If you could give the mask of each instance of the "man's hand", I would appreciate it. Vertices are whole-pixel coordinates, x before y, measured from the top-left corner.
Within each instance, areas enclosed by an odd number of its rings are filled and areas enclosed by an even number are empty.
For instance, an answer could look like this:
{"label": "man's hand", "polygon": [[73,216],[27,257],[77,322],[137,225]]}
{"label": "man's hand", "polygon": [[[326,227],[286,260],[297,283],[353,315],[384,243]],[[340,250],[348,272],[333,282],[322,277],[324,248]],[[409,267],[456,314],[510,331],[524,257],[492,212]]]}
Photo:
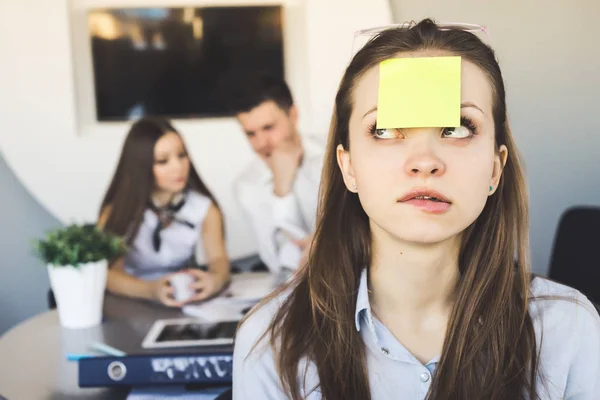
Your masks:
{"label": "man's hand", "polygon": [[299,137],[296,134],[295,137],[285,141],[275,148],[266,161],[273,174],[274,184],[274,192],[277,196],[281,197],[285,196],[291,192],[295,178],[296,172],[301,162],[303,151]]}
{"label": "man's hand", "polygon": [[315,234],[310,234],[304,238],[300,240],[293,240],[295,244],[297,244],[302,250],[302,252],[297,268],[300,269],[306,266],[308,262],[312,244],[313,236]]}

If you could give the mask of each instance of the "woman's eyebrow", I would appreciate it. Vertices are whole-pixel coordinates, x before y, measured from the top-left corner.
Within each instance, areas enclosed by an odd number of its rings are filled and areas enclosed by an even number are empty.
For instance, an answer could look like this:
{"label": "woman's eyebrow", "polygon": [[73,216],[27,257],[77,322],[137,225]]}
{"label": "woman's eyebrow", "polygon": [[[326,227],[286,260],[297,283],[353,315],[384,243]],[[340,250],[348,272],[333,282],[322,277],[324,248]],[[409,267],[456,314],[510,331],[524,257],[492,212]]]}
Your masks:
{"label": "woman's eyebrow", "polygon": [[377,105],[375,106],[366,113],[363,115],[363,119],[368,115],[375,111],[377,111]]}
{"label": "woman's eyebrow", "polygon": [[473,103],[469,102],[466,102],[461,104],[461,109],[464,108],[474,108],[478,110],[483,114],[485,114],[482,110],[482,109],[477,106]]}
{"label": "woman's eyebrow", "polygon": [[[466,102],[461,104],[461,109],[464,108],[474,108],[478,110],[483,114],[486,114],[482,111],[483,110],[474,104],[475,103],[470,102]],[[375,111],[377,111],[378,107],[376,106],[375,106],[372,108],[364,114],[362,118],[364,119],[367,116]]]}

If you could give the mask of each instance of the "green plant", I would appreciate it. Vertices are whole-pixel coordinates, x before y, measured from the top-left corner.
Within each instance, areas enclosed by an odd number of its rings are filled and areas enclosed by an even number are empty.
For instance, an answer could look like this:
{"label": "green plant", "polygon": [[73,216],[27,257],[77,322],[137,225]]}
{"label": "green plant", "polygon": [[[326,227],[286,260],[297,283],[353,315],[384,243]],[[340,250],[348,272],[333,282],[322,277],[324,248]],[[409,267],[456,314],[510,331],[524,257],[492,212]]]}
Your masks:
{"label": "green plant", "polygon": [[40,240],[33,240],[34,251],[38,257],[46,264],[50,264],[54,266],[72,266],[77,268],[82,264],[104,260],[111,260],[124,254],[126,250],[125,242],[122,238],[103,231],[99,229],[93,224],[73,224],[46,233],[45,238]]}

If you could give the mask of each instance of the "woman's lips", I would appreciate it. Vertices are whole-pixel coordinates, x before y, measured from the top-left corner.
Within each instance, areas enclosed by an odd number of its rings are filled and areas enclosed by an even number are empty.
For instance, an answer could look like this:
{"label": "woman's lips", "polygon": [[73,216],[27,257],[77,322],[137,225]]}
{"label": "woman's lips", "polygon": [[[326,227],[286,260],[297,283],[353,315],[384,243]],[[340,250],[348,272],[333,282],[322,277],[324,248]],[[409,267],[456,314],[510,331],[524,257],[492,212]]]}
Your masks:
{"label": "woman's lips", "polygon": [[425,188],[415,188],[408,192],[408,193],[398,200],[398,203],[409,204],[429,213],[441,214],[449,210],[452,204],[448,198],[439,192]]}
{"label": "woman's lips", "polygon": [[422,210],[430,213],[439,214],[443,213],[449,210],[452,204],[445,202],[425,199],[414,198],[406,201],[399,202],[403,204],[408,204],[416,207]]}

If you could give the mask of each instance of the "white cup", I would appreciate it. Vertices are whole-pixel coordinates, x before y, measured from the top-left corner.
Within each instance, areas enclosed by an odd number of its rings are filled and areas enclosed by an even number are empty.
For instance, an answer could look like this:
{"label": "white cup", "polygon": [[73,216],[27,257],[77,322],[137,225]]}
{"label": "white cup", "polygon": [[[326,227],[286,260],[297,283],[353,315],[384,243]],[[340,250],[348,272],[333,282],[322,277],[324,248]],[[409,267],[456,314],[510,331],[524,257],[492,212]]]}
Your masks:
{"label": "white cup", "polygon": [[171,277],[170,282],[174,290],[174,299],[178,302],[184,302],[192,298],[195,294],[194,290],[190,288],[190,284],[194,282],[193,276],[185,272],[181,272],[176,274]]}

